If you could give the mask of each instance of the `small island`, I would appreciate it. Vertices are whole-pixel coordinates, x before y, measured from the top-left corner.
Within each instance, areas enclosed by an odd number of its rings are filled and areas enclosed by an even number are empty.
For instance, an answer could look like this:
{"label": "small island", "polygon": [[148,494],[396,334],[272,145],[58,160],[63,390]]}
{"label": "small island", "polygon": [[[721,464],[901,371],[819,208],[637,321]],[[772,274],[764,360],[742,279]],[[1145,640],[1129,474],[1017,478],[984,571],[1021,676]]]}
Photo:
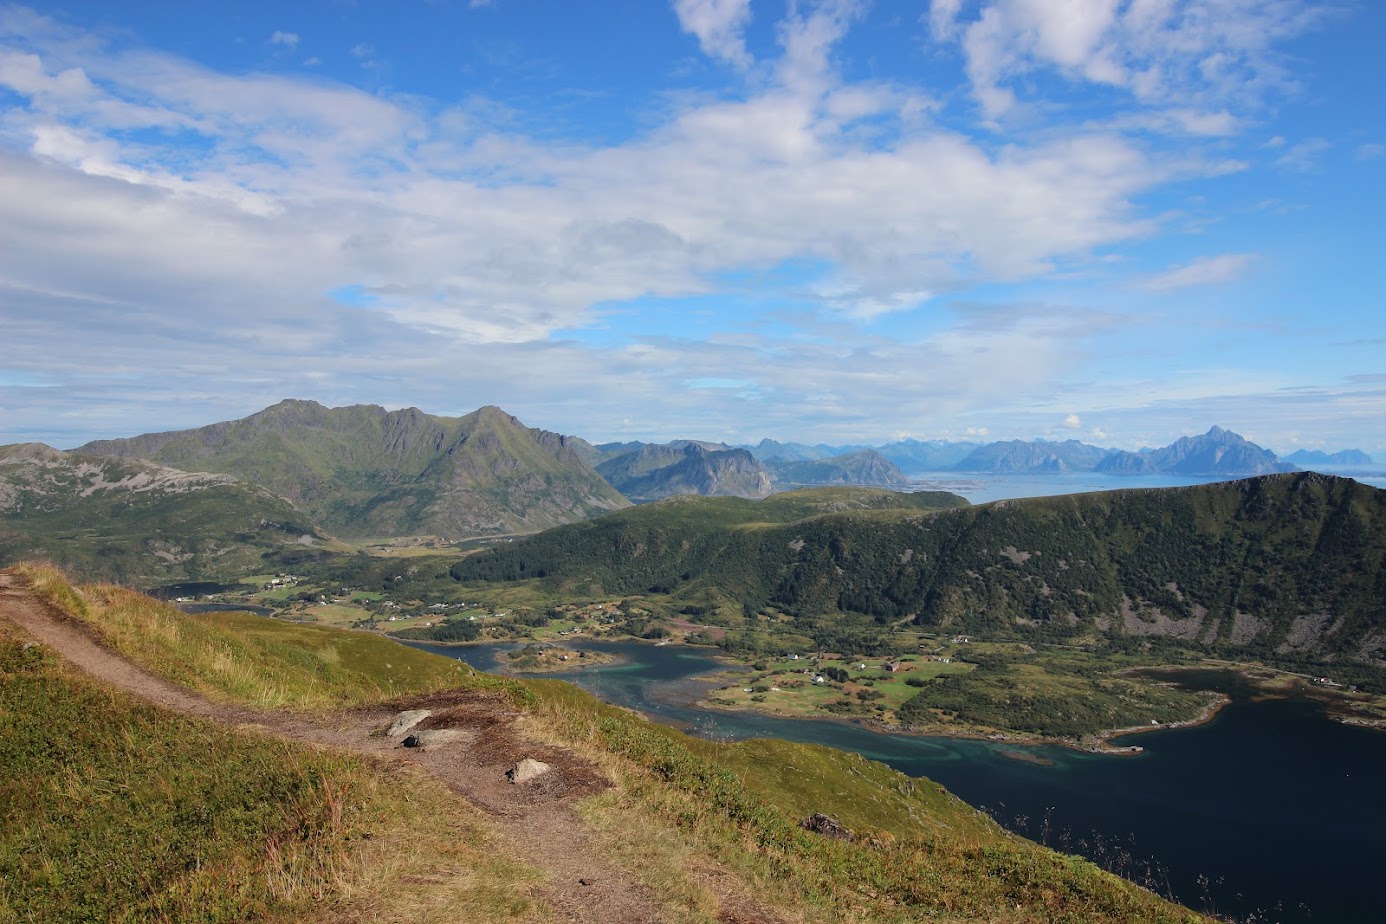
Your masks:
{"label": "small island", "polygon": [[590,667],[612,663],[620,660],[619,656],[611,653],[591,650],[572,649],[549,644],[531,643],[503,655],[505,671],[511,673],[555,673],[580,670]]}

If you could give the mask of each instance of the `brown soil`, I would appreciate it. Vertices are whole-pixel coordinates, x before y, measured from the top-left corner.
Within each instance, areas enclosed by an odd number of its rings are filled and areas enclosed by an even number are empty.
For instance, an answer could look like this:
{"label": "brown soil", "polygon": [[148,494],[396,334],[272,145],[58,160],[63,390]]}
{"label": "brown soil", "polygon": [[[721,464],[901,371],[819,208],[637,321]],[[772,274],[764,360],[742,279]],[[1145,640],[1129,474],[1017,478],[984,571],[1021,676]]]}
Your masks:
{"label": "brown soil", "polygon": [[[367,708],[313,714],[258,710],[211,701],[153,675],[105,647],[83,624],[34,596],[14,572],[0,571],[0,615],[92,677],[149,702],[186,715],[237,727],[251,726],[286,739],[350,751],[377,760],[415,763],[435,775],[453,791],[491,816],[496,834],[517,858],[542,870],[548,879],[539,892],[557,921],[611,924],[641,924],[668,919],[659,897],[640,882],[637,874],[605,857],[571,803],[611,785],[598,768],[569,751],[527,740],[514,727],[517,714],[499,696],[475,691],[450,691]],[[720,920],[737,924],[779,924],[784,920],[752,897],[734,877],[710,862],[691,872],[719,899]],[[438,747],[408,748],[383,734],[399,711],[421,708],[435,711],[417,729],[451,728],[463,731],[461,738]],[[522,785],[510,784],[504,773],[526,756],[551,764],[554,771]]]}

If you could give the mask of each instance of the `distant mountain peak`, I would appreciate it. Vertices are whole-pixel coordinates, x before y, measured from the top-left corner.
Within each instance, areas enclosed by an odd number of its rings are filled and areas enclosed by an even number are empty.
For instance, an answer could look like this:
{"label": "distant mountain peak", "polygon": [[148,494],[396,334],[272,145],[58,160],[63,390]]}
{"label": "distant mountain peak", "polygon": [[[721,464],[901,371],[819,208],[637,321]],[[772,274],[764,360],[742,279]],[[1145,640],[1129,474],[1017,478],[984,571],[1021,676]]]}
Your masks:
{"label": "distant mountain peak", "polygon": [[376,404],[329,408],[310,400],[288,399],[245,418],[188,430],[89,443],[81,451],[114,456],[149,459],[179,468],[225,472],[267,487],[301,505],[338,534],[378,536],[425,534],[458,537],[535,530],[584,518],[629,505],[560,435],[528,428],[504,410],[491,404],[461,418],[435,417],[413,407],[390,411]]}

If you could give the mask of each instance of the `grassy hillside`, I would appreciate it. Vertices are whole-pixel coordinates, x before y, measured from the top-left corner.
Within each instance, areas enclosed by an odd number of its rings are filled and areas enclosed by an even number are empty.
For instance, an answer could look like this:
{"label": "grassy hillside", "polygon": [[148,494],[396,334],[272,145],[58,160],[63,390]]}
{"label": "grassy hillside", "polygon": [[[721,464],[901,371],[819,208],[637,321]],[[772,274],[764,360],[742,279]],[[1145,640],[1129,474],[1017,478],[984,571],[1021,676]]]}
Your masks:
{"label": "grassy hillside", "polygon": [[47,558],[91,580],[116,580],[142,587],[188,580],[211,580],[270,568],[337,545],[302,512],[264,488],[221,474],[189,473],[144,462],[62,452],[37,444],[0,447],[0,567],[28,558]]}
{"label": "grassy hillside", "polygon": [[[688,871],[715,861],[793,921],[951,921],[1154,922],[1203,920],[1077,858],[1067,857],[1013,837],[927,780],[915,780],[854,755],[782,741],[727,745],[698,740],[594,700],[571,686],[553,681],[497,681],[513,691],[525,733],[552,746],[570,747],[602,769],[613,786],[582,804],[594,845],[652,877],[678,921],[728,920],[691,887]],[[187,757],[177,748],[185,725],[150,724],[157,743],[130,736],[128,719],[105,731],[98,715],[92,736],[69,722],[61,731],[90,741],[93,761],[126,760],[119,773],[99,763],[75,778],[59,771],[33,735],[3,735],[5,777],[26,786],[49,774],[57,779],[46,800],[69,817],[95,795],[118,804],[129,797],[131,773],[145,773],[168,812],[132,805],[125,816],[105,809],[77,822],[49,825],[42,862],[21,873],[49,901],[85,902],[102,910],[120,902],[150,901],[166,865],[204,878],[174,888],[188,900],[174,906],[131,904],[137,920],[147,907],[172,907],[178,920],[225,920],[214,909],[239,907],[236,889],[257,888],[255,875],[201,873],[199,826],[226,825],[237,848],[252,857],[272,840],[286,816],[311,858],[331,863],[363,846],[351,837],[356,812],[369,813],[375,803],[351,801],[371,788],[364,779],[343,790],[335,768],[295,764],[292,749],[255,758],[244,775],[233,757],[199,771],[224,777],[227,795],[208,794],[172,768],[206,764],[203,738],[190,737]],[[289,676],[330,674],[334,654],[354,647],[266,619],[257,646],[225,649],[223,667],[196,659],[204,644],[196,633],[169,632],[166,622],[200,623],[150,601],[139,633],[161,637],[128,646],[150,669],[235,698],[246,698],[224,675],[270,670],[287,689],[312,685]],[[478,855],[465,902],[487,893],[497,899],[486,915],[451,909],[451,920],[535,919],[542,916],[524,905],[524,871]],[[109,639],[124,633],[101,627],[126,603],[102,588],[68,589],[53,572],[38,572],[46,597],[64,603]],[[85,878],[68,869],[77,847],[141,811],[137,828],[162,849],[119,841],[124,853],[112,874],[103,864],[117,861],[99,849],[90,853],[102,871]],[[64,673],[44,655],[10,644],[0,684],[32,697],[30,671]],[[265,884],[264,913],[286,915],[305,894],[330,902],[340,884],[335,882],[280,897]],[[855,841],[835,840],[804,830],[796,822],[814,811],[834,815],[857,835]],[[427,689],[434,683],[422,660],[393,671],[395,689]],[[31,842],[9,825],[0,834],[0,857],[35,856]],[[258,828],[229,813],[253,792],[252,781],[272,791],[250,801],[251,811],[267,813]],[[379,683],[365,680],[332,696],[340,702],[357,702]],[[46,694],[73,716],[85,714],[64,689]],[[130,766],[129,753],[147,754],[156,743],[168,760]],[[401,648],[374,639],[392,665]],[[386,909],[367,919],[406,920]],[[59,909],[43,920],[78,920]],[[127,884],[106,895],[111,875]],[[174,660],[196,664],[177,676]],[[0,721],[13,722],[19,710],[7,709]],[[178,841],[190,827],[194,842]],[[280,771],[301,782],[280,782]],[[488,682],[467,673],[465,683]],[[275,651],[271,668],[259,663]],[[351,844],[345,855],[332,845]]]}
{"label": "grassy hillside", "polygon": [[287,921],[328,915],[343,920],[434,921],[440,913],[458,921],[527,922],[541,917],[528,894],[534,873],[500,857],[485,835],[483,818],[430,778],[409,769],[377,767],[351,757],[292,745],[248,731],[231,730],[150,707],[73,671],[0,618],[0,922],[206,922]]}
{"label": "grassy hillside", "polygon": [[487,407],[460,418],[436,417],[413,408],[396,411],[363,405],[329,409],[311,401],[287,400],[247,418],[190,430],[95,442],[81,448],[86,453],[149,459],[181,469],[231,473],[291,499],[334,533],[355,538],[426,534],[451,537],[538,530],[629,505],[585,463],[565,436],[527,428],[499,408]]}
{"label": "grassy hillside", "polygon": [[[1186,488],[1040,498],[929,512],[888,508],[825,510],[833,505],[789,500],[737,507],[696,499],[630,511],[506,545],[459,561],[451,573],[463,582],[535,582],[545,587],[625,593],[660,591],[694,602],[714,592],[738,602],[747,615],[772,612],[811,624],[824,614],[859,614],[882,627],[904,621],[935,630],[1060,643],[1157,644],[1170,639],[1211,651],[1378,669],[1386,660],[1386,493],[1350,480],[1303,472]],[[805,491],[802,500],[823,498]]]}
{"label": "grassy hillside", "polygon": [[375,634],[278,621],[242,613],[184,614],[175,607],[115,585],[87,585],[75,590],[56,568],[24,564],[20,569],[41,596],[86,623],[110,648],[171,681],[211,698],[262,707],[311,708],[339,707],[466,686],[501,689],[523,698],[524,690],[512,682],[479,673],[461,662],[437,657],[388,641]]}

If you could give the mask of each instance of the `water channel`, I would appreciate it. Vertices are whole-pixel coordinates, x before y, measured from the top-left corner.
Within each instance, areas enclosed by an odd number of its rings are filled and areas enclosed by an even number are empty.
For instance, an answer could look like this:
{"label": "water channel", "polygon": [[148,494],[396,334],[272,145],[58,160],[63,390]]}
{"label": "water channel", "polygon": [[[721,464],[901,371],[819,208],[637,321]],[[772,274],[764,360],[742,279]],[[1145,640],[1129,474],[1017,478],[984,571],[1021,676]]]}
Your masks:
{"label": "water channel", "polygon": [[[1201,672],[1185,677],[1185,684],[1226,692],[1235,700],[1207,725],[1144,734],[1118,743],[1140,743],[1145,753],[1122,757],[1087,754],[1054,745],[1023,749],[1046,763],[1014,759],[1015,745],[961,739],[883,735],[852,724],[824,720],[786,719],[702,709],[695,705],[707,688],[703,675],[726,667],[697,648],[629,642],[583,642],[571,646],[618,654],[620,662],[560,675],[606,701],[636,709],[700,736],[732,740],[763,736],[827,744],[885,762],[907,774],[932,778],[975,806],[984,807],[1009,828],[1062,851],[1097,858],[1191,906],[1241,921],[1328,924],[1386,921],[1386,895],[1376,879],[1386,855],[1386,734],[1327,720],[1312,701],[1289,699],[1253,702],[1251,689],[1227,672]],[[514,645],[419,646],[487,670],[496,670],[500,654]]]}

